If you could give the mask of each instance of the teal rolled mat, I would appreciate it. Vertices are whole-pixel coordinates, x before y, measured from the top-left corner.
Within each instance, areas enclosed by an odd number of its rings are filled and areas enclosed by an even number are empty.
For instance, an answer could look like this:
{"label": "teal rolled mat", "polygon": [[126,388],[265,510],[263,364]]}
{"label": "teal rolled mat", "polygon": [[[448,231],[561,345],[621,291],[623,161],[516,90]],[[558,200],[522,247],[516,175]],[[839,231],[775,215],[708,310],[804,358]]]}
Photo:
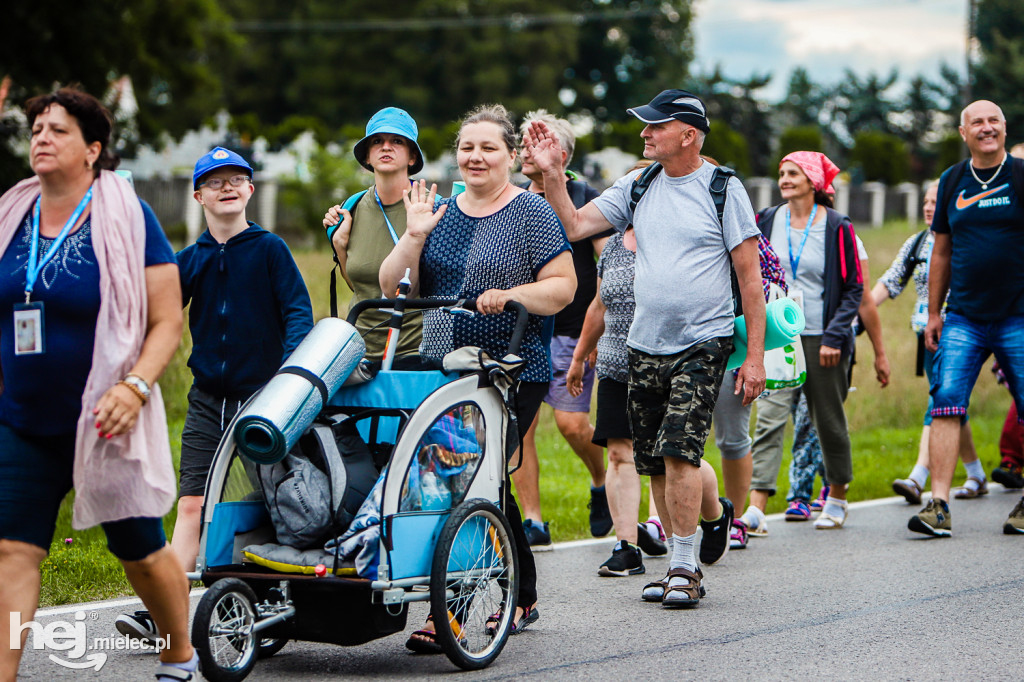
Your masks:
{"label": "teal rolled mat", "polygon": [[283,459],[363,357],[365,346],[356,329],[345,321],[337,318],[325,318],[318,323],[265,386],[256,394],[236,421],[234,432],[236,448],[249,459],[259,464],[272,464]]}
{"label": "teal rolled mat", "polygon": [[[765,351],[791,344],[805,329],[805,319],[801,308],[793,299],[781,298],[766,305]],[[727,370],[734,370],[743,364],[747,351],[747,331],[744,315],[735,319],[733,340],[735,349],[727,364]]]}

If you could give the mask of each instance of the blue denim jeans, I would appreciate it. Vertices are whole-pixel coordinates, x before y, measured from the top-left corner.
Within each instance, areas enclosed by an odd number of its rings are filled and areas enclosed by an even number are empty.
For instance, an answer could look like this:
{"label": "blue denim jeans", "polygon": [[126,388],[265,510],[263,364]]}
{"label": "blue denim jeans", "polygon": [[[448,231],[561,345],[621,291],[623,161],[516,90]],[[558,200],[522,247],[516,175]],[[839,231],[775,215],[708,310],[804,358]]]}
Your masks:
{"label": "blue denim jeans", "polygon": [[972,389],[988,356],[994,354],[1007,379],[1007,385],[1020,412],[1024,406],[1024,316],[1015,316],[994,322],[981,323],[952,312],[947,314],[932,368],[931,394],[933,401],[931,416],[936,418],[966,415]]}
{"label": "blue denim jeans", "polygon": [[[924,369],[929,386],[929,389],[933,378],[933,370],[935,354],[926,348],[924,356]],[[932,422],[932,418],[931,411],[935,402],[929,392],[928,403],[926,407],[923,422],[923,426],[930,426]],[[961,424],[965,423],[970,419],[966,414],[961,417]]]}

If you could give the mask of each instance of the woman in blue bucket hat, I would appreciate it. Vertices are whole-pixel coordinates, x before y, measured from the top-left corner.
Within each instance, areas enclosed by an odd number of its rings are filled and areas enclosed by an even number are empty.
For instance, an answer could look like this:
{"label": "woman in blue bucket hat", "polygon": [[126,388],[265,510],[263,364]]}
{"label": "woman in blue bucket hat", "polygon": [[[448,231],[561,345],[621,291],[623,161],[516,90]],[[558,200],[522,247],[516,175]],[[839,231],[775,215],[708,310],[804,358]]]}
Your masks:
{"label": "woman in blue bucket hat", "polygon": [[[410,187],[410,178],[424,167],[424,156],[417,143],[418,129],[415,120],[403,109],[388,106],[375,113],[366,126],[365,136],[354,145],[353,154],[359,163],[374,174],[374,185],[352,196],[342,204],[331,207],[324,216],[323,224],[333,248],[342,276],[353,292],[351,306],[362,300],[379,298],[381,294],[378,277],[380,266],[406,230],[406,213],[401,193]],[[366,358],[379,361],[383,354],[387,331],[388,313],[373,310],[362,313],[356,325],[366,343]],[[396,367],[401,367],[401,357],[418,354],[422,326],[418,316],[406,317],[396,354]]]}

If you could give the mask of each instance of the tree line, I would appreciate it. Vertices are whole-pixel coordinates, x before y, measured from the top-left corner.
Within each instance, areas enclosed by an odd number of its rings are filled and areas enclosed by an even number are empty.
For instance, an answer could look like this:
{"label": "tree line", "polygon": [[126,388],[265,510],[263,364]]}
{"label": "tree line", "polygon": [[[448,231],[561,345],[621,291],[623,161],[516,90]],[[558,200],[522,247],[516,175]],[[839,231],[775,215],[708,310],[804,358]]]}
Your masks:
{"label": "tree line", "polygon": [[[109,85],[129,79],[139,106],[120,125],[119,152],[129,156],[139,143],[156,144],[206,123],[219,111],[229,111],[232,131],[241,145],[262,136],[273,146],[285,145],[303,130],[312,130],[322,143],[359,139],[365,120],[381,106],[394,103],[412,111],[421,125],[421,147],[432,157],[450,145],[453,121],[475,104],[498,100],[519,114],[541,106],[559,115],[577,114],[592,122],[592,132],[579,139],[580,153],[613,145],[628,151],[638,150],[639,125],[624,112],[665,87],[683,86],[707,99],[713,126],[705,151],[745,174],[771,174],[780,155],[796,147],[822,149],[854,171],[855,179],[897,181],[930,177],[957,158],[962,146],[955,134],[956,118],[967,97],[993,99],[1005,108],[1011,142],[1024,139],[1024,19],[1015,0],[979,0],[975,65],[970,81],[947,65],[935,81],[915,75],[900,93],[898,71],[860,76],[851,71],[837,83],[815,83],[804,68],[791,72],[783,101],[767,103],[761,93],[773,77],[767,73],[740,80],[691,71],[693,0],[407,0],[399,5],[370,0],[264,0],[258,4],[242,0],[107,0],[100,4],[52,0],[42,3],[14,3],[0,26],[0,77],[10,76],[9,106],[61,83],[78,82],[95,94],[106,92],[114,106],[120,90]],[[14,151],[25,124],[10,107],[0,121],[0,187],[27,175],[23,158]]]}

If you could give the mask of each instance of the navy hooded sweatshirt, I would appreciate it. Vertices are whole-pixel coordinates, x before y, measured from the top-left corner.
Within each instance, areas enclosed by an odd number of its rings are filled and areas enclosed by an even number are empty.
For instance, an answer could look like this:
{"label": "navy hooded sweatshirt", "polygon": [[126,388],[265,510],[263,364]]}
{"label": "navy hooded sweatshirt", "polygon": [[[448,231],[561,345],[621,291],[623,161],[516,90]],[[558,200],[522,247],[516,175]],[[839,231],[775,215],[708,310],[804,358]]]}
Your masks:
{"label": "navy hooded sweatshirt", "polygon": [[193,347],[188,364],[194,375],[196,388],[218,397],[244,400],[266,383],[312,328],[312,311],[308,292],[288,247],[282,239],[249,221],[249,227],[223,244],[218,243],[207,230],[192,244],[177,254],[184,305],[192,304],[188,315]]}

